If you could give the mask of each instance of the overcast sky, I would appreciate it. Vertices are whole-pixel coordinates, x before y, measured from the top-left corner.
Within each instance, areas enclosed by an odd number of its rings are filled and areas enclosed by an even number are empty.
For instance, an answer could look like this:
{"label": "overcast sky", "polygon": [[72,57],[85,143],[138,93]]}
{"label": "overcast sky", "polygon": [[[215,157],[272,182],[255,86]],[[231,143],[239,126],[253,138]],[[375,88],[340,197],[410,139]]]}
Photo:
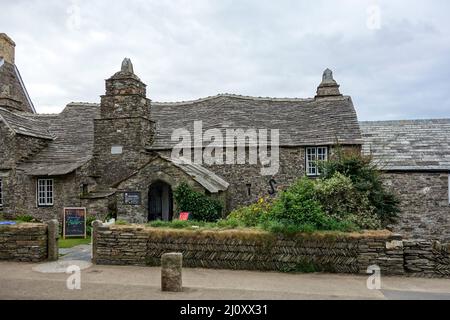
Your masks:
{"label": "overcast sky", "polygon": [[16,61],[38,112],[59,112],[71,101],[99,102],[99,96],[104,93],[104,80],[119,70],[123,57],[131,57],[136,74],[148,85],[148,97],[155,101],[174,101],[195,99],[220,93],[231,93],[256,96],[285,97],[313,97],[325,68],[331,68],[343,94],[352,96],[360,120],[434,118],[450,117],[450,4],[448,0],[415,1],[337,0],[293,1],[269,0],[155,0],[114,1],[98,0],[0,0],[0,32],[6,32],[16,43]]}

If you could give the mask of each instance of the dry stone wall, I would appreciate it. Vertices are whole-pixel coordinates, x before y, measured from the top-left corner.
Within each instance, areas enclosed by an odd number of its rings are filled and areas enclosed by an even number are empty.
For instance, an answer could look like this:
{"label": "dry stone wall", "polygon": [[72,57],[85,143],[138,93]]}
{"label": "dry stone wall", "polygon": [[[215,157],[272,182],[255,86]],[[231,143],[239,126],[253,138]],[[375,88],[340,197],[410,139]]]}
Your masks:
{"label": "dry stone wall", "polygon": [[46,224],[26,223],[15,225],[0,225],[0,260],[5,260],[29,262],[39,262],[47,259],[48,253],[48,227]]}
{"label": "dry stone wall", "polygon": [[243,270],[310,271],[320,271],[342,273],[366,273],[368,266],[378,265],[384,274],[404,274],[403,245],[402,238],[387,231],[346,234],[333,233],[289,236],[276,235],[268,232],[249,230],[202,231],[159,229],[136,225],[128,226],[108,226],[98,225],[94,231],[94,262],[98,264],[115,265],[140,265],[159,266],[162,254],[170,252],[181,252],[183,256],[183,266],[194,267]]}

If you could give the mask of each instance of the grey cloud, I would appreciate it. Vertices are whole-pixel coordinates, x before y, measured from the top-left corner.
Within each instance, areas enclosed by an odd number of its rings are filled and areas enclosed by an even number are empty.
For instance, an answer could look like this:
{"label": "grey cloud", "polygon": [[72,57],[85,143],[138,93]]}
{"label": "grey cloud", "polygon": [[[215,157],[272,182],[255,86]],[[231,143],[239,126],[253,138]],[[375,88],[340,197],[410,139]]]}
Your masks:
{"label": "grey cloud", "polygon": [[[224,92],[258,96],[293,97],[312,97],[320,81],[322,71],[327,67],[332,68],[343,93],[353,96],[360,120],[449,117],[450,102],[448,96],[450,41],[450,23],[446,17],[450,4],[443,0],[422,1],[352,0],[334,1],[259,1],[205,0],[149,1],[137,0],[124,2],[96,0],[49,1],[29,0],[10,1],[0,0],[2,32],[7,32],[17,42],[17,63],[39,112],[58,112],[70,101],[86,101],[97,102],[104,91],[104,80],[118,70],[124,56],[130,57],[140,78],[149,85],[148,94],[153,101],[167,101],[193,99]],[[367,6],[378,3],[382,11],[381,29],[374,31],[366,28]],[[74,8],[81,14],[73,21]]]}

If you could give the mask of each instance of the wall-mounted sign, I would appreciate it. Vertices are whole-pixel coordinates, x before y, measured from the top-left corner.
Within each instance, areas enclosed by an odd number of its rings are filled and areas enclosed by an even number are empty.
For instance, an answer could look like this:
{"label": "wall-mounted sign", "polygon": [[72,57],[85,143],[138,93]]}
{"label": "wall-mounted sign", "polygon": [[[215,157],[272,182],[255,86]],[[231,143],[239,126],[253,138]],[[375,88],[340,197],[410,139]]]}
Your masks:
{"label": "wall-mounted sign", "polygon": [[124,192],[124,204],[127,205],[140,205],[141,203],[141,193],[139,192]]}
{"label": "wall-mounted sign", "polygon": [[64,208],[63,236],[63,238],[70,237],[82,237],[86,238],[86,208]]}

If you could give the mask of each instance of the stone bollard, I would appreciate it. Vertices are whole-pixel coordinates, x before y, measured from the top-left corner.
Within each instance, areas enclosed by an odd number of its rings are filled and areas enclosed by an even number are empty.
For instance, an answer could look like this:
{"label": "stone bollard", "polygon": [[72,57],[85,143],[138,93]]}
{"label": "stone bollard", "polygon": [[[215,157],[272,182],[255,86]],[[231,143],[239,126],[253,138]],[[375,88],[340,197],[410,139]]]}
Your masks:
{"label": "stone bollard", "polygon": [[58,242],[59,234],[58,230],[59,228],[59,224],[57,220],[51,220],[47,222],[48,233],[47,234],[47,247],[48,253],[47,257],[49,261],[57,261],[59,257],[59,253]]}
{"label": "stone bollard", "polygon": [[91,227],[92,225],[91,240],[91,262],[94,264],[96,264],[97,260],[97,236],[98,228],[102,226],[102,221],[98,220],[96,220],[92,222]]}
{"label": "stone bollard", "polygon": [[161,290],[171,292],[182,292],[182,253],[167,253],[162,255],[161,260]]}

